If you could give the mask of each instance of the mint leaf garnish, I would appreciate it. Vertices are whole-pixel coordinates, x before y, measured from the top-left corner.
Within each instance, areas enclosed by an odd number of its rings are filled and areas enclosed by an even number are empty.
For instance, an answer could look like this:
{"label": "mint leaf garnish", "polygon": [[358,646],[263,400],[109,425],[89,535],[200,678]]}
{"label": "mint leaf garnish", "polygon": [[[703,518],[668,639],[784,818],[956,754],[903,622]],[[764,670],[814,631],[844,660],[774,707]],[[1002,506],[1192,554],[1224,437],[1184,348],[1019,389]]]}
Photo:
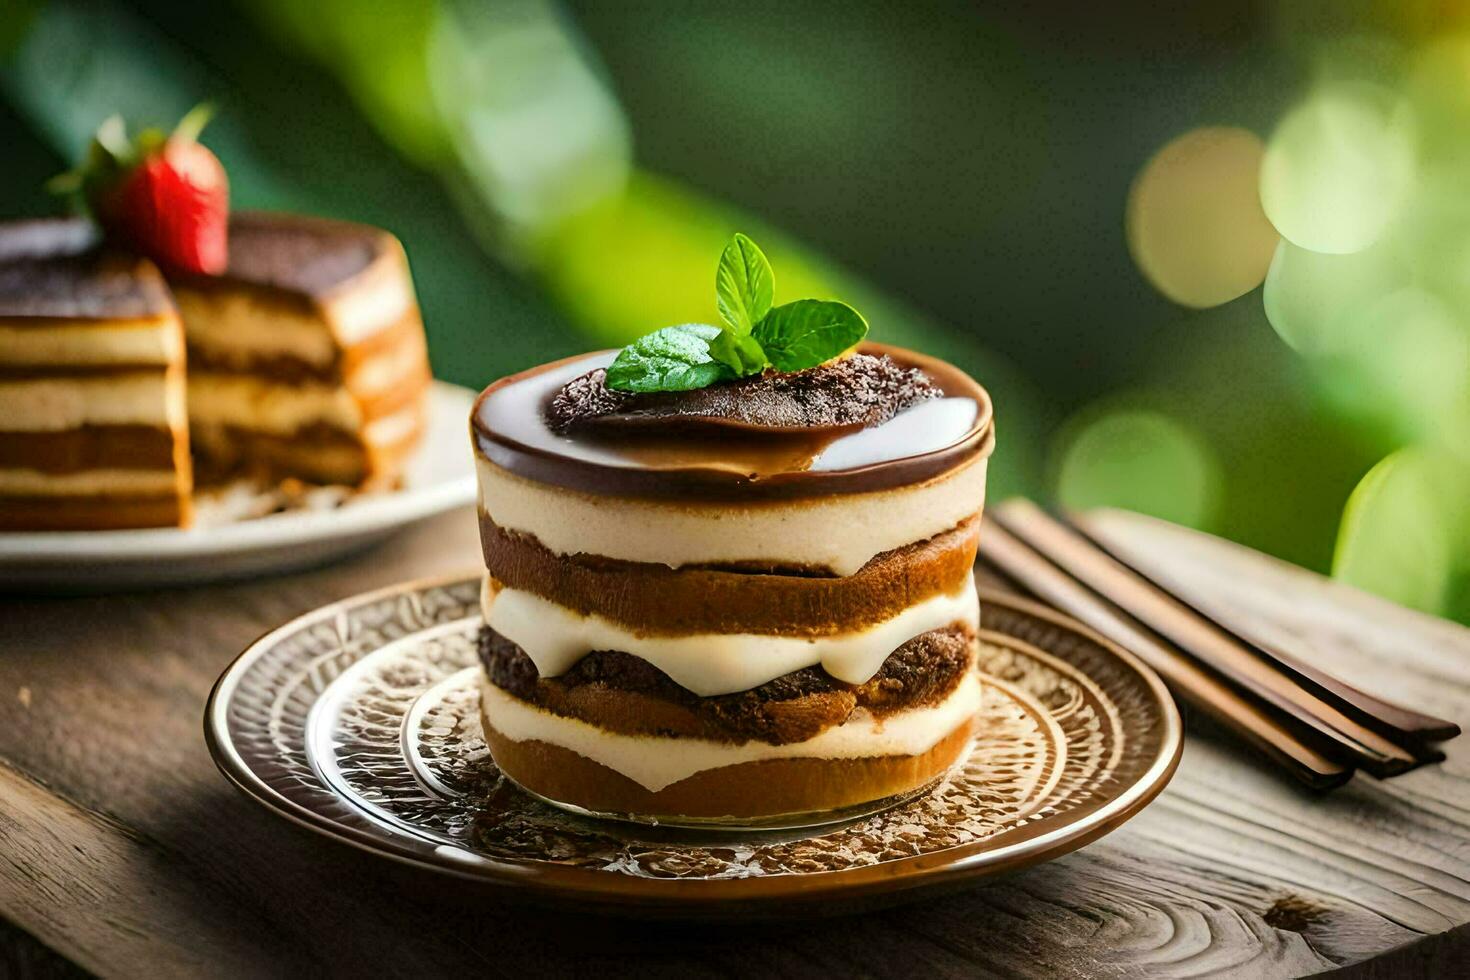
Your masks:
{"label": "mint leaf garnish", "polygon": [[631,392],[677,391],[698,389],[736,376],[730,367],[713,358],[709,343],[721,334],[720,328],[704,324],[682,324],[661,329],[640,338],[621,350],[607,370],[605,384],[612,389]]}
{"label": "mint leaf garnish", "polygon": [[694,323],[663,328],[638,339],[621,350],[606,372],[606,387],[627,392],[685,391],[756,374],[771,368],[787,373],[814,367],[850,349],[865,337],[869,327],[861,315],[845,304],[833,301],[801,300],[772,309],[774,276],[766,257],[750,238],[737,233],[721,255],[716,277],[717,305],[725,327]]}
{"label": "mint leaf garnish", "polygon": [[798,371],[813,367],[842,353],[862,340],[868,332],[868,325],[861,315],[845,303],[805,299],[771,309],[754,329],[753,336],[763,349],[772,366],[783,372]]}
{"label": "mint leaf garnish", "polygon": [[774,278],[769,262],[756,244],[745,235],[737,233],[722,253],[717,270],[716,283],[717,304],[721,318],[733,333],[740,335],[749,334],[771,308],[773,300]]}
{"label": "mint leaf garnish", "polygon": [[741,334],[725,329],[709,342],[709,351],[714,358],[729,367],[738,378],[762,372],[768,365],[768,360],[760,344],[749,334]]}

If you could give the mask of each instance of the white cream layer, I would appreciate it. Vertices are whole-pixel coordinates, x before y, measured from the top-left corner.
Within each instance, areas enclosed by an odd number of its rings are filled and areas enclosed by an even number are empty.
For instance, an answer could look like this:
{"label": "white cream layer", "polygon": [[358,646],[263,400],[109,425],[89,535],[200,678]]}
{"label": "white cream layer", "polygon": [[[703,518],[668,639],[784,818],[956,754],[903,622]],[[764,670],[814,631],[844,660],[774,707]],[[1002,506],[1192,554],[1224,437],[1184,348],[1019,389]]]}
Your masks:
{"label": "white cream layer", "polygon": [[657,792],[699,772],[740,763],[779,758],[811,758],[832,759],[919,755],[929,750],[980,710],[981,686],[977,673],[968,671],[947,699],[934,706],[900,712],[881,720],[858,710],[843,724],[834,726],[803,742],[775,745],[758,742],[732,744],[689,738],[639,736],[614,733],[579,720],[559,716],[526,703],[486,681],[482,682],[482,711],[497,731],[513,741],[538,741],[568,749],[624,775],[651,792]]}
{"label": "white cream layer", "polygon": [[184,386],[177,378],[161,369],[108,376],[84,376],[11,381],[0,381],[0,431],[65,431],[87,425],[133,424],[180,428],[185,425]]}
{"label": "white cream layer", "polygon": [[329,302],[319,317],[290,312],[275,305],[266,306],[246,290],[177,290],[177,301],[190,345],[244,364],[261,357],[288,356],[316,366],[330,366],[341,347],[354,345],[401,320],[415,300],[405,274],[378,274],[358,287],[355,283]]}
{"label": "white cream layer", "polygon": [[480,506],[498,526],[532,535],[544,546],[558,555],[587,554],[670,566],[752,560],[826,567],[839,576],[852,575],[876,554],[924,540],[953,527],[982,509],[986,478],[986,459],[978,458],[929,482],[882,491],[744,504],[645,500],[587,494],[527,480],[477,456]]}
{"label": "white cream layer", "polygon": [[345,345],[356,344],[399,321],[416,303],[406,260],[401,250],[395,243],[392,249],[349,285],[334,292],[325,302],[326,313],[338,340]]}
{"label": "white cream layer", "polygon": [[305,426],[320,423],[355,432],[363,422],[360,405],[347,390],[338,386],[315,383],[287,384],[257,376],[194,371],[188,374],[188,408],[191,419],[206,425],[231,425],[288,436]]}
{"label": "white cream layer", "polygon": [[181,476],[171,468],[141,470],[113,469],[96,469],[64,474],[53,474],[27,469],[0,469],[0,494],[24,496],[86,496],[106,494],[129,495],[159,495],[177,492]]}
{"label": "white cream layer", "polygon": [[189,343],[193,346],[242,364],[263,356],[289,356],[310,364],[324,366],[333,363],[338,347],[326,323],[321,318],[299,315],[274,306],[267,308],[246,290],[193,290],[181,287],[175,293]]}
{"label": "white cream layer", "polygon": [[89,321],[63,322],[53,326],[0,327],[0,364],[48,366],[67,365],[162,365],[175,362],[182,356],[183,346],[181,331],[177,321],[171,317],[132,321],[117,321],[101,324]]}
{"label": "white cream layer", "polygon": [[487,578],[481,605],[488,626],[518,645],[535,664],[541,677],[560,676],[593,650],[616,650],[637,656],[655,666],[680,686],[702,697],[746,691],[797,670],[819,665],[834,678],[849,684],[863,684],[873,677],[894,650],[922,633],[960,623],[979,628],[979,605],[973,579],[967,577],[965,586],[954,595],[936,595],[910,607],[890,619],[850,633],[812,638],[751,634],[693,634],[681,636],[643,636],[601,616],[580,614],[527,591],[505,588],[494,590]]}
{"label": "white cream layer", "polygon": [[409,438],[419,431],[423,423],[423,410],[418,404],[412,404],[391,414],[378,417],[367,424],[362,431],[362,439],[367,444],[380,447],[392,447]]}

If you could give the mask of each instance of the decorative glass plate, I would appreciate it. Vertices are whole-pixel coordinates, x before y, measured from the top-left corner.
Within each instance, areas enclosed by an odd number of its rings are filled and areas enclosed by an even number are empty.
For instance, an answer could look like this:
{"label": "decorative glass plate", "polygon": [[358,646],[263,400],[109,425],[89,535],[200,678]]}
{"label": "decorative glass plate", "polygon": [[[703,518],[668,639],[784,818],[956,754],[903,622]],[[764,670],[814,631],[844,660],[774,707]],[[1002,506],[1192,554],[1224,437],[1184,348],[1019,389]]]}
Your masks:
{"label": "decorative glass plate", "polygon": [[578,817],[532,799],[500,775],[480,739],[475,635],[480,625],[478,578],[458,578],[401,585],[338,602],[296,619],[255,642],[223,673],[206,708],[205,733],[220,770],[242,790],[281,816],[365,851],[538,899],[653,913],[758,915],[799,906],[825,910],[917,897],[926,890],[1010,871],[1064,854],[1116,828],[1154,798],[1174,772],[1182,745],[1179,715],[1160,680],[1131,655],[1061,615],[1029,601],[982,589],[981,670],[987,675],[982,730],[967,760],[929,792],[890,810],[842,824],[799,831],[738,834],[667,829]]}

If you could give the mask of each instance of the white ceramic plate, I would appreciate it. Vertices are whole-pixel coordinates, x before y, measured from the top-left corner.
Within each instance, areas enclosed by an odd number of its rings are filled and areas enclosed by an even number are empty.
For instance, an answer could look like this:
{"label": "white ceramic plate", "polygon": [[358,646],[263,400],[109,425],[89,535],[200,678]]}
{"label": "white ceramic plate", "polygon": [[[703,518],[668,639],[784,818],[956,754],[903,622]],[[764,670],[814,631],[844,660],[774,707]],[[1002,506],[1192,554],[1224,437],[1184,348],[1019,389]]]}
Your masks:
{"label": "white ceramic plate", "polygon": [[297,569],[329,561],[369,545],[410,524],[475,500],[475,480],[468,440],[468,417],[475,394],[469,389],[436,381],[430,390],[428,421],[423,442],[406,467],[403,488],[390,493],[363,495],[333,509],[292,511],[206,527],[104,531],[0,533],[0,589],[38,591],[89,591],[133,589],[199,583]]}

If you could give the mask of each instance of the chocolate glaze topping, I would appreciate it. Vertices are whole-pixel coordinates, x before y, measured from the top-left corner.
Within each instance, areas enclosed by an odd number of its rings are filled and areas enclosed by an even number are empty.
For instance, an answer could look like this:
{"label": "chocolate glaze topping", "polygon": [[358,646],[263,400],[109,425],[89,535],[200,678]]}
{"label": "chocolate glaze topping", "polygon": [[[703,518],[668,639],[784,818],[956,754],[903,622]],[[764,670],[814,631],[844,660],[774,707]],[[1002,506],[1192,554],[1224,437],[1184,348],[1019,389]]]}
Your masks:
{"label": "chocolate glaze topping", "polygon": [[595,494],[656,498],[750,501],[886,489],[925,481],[990,452],[993,444],[990,402],[985,390],[951,364],[901,349],[865,343],[853,357],[802,373],[761,378],[684,393],[632,395],[606,390],[601,373],[616,354],[608,351],[553,362],[495,382],[481,395],[471,416],[476,451],[496,465],[531,480]]}
{"label": "chocolate glaze topping", "polygon": [[[120,319],[150,316],[172,308],[172,300],[162,276],[147,260],[97,250],[93,226],[80,219],[53,219],[0,224],[0,318]],[[252,287],[299,306],[315,303],[360,275],[391,247],[392,236],[366,225],[303,216],[257,212],[237,212],[230,217],[229,266],[220,276],[177,276],[175,284],[195,290]]]}
{"label": "chocolate glaze topping", "polygon": [[0,318],[15,320],[87,320],[142,319],[170,311],[173,304],[162,277],[152,264],[143,259],[97,250],[95,235],[89,223],[79,219],[51,219],[0,224]]}
{"label": "chocolate glaze topping", "polygon": [[687,392],[629,394],[605,387],[605,369],[599,368],[571,380],[556,393],[545,410],[549,428],[563,435],[580,431],[609,434],[646,432],[651,429],[710,427],[812,434],[820,430],[835,432],[880,425],[909,407],[944,395],[937,385],[919,368],[901,366],[885,355],[858,354],[792,374],[771,373]]}
{"label": "chocolate glaze topping", "polygon": [[321,299],[363,272],[387,249],[392,238],[380,229],[353,223],[296,215],[248,211],[231,214],[229,232],[229,261],[226,271],[218,277],[192,276],[179,280],[192,288],[243,284],[312,300]]}
{"label": "chocolate glaze topping", "polygon": [[89,250],[97,244],[97,235],[91,223],[81,218],[53,218],[12,221],[0,224],[0,264],[26,259],[41,259],[73,255]]}

